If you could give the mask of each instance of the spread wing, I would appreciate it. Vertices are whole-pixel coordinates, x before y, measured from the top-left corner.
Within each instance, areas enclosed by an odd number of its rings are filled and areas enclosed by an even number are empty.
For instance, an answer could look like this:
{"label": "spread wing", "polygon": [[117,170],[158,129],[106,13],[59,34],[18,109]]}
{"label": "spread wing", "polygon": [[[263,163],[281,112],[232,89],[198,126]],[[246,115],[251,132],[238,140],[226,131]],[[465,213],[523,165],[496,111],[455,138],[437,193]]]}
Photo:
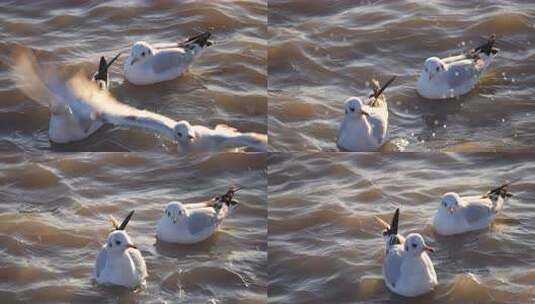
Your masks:
{"label": "spread wing", "polygon": [[137,273],[137,274],[141,280],[145,279],[148,276],[147,271],[146,263],[139,250],[132,248],[128,250],[128,252],[135,266]]}
{"label": "spread wing", "polygon": [[192,235],[197,235],[208,229],[213,229],[213,227],[217,225],[217,215],[213,208],[203,208],[201,209],[197,209],[191,213],[188,219],[188,229]]}
{"label": "spread wing", "polygon": [[164,74],[177,69],[178,67],[186,65],[189,62],[186,60],[188,55],[179,49],[170,49],[168,50],[163,50],[154,55],[151,62],[153,69],[154,73],[159,74]]}
{"label": "spread wing", "polygon": [[98,255],[96,260],[94,272],[95,278],[99,277],[101,272],[102,272],[106,264],[107,258],[107,250],[105,249],[105,245],[104,245]]}

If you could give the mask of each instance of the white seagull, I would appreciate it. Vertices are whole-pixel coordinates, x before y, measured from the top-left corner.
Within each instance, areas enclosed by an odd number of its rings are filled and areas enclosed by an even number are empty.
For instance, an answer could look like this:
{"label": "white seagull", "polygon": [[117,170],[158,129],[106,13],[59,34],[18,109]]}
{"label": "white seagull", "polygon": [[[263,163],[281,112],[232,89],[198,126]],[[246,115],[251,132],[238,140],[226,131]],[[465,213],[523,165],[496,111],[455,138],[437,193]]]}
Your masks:
{"label": "white seagull", "polygon": [[427,253],[428,252],[435,252],[432,248],[426,245],[422,236],[417,233],[411,233],[405,238],[398,234],[399,208],[395,212],[391,226],[376,216],[377,221],[385,228],[383,234],[385,245],[385,257],[383,267],[383,274],[386,285],[391,292],[408,297],[413,297],[425,294],[433,290],[438,283],[437,276],[432,262]]}
{"label": "white seagull", "polygon": [[79,72],[66,83],[59,79],[57,71],[52,67],[46,68],[38,64],[31,51],[22,51],[17,54],[12,70],[12,75],[17,85],[27,96],[50,110],[49,137],[52,142],[59,143],[67,143],[82,140],[94,133],[105,123],[143,128],[155,131],[178,143],[178,147],[188,151],[216,151],[247,147],[261,151],[267,151],[267,136],[263,134],[251,133],[241,133],[230,127],[221,125],[213,129],[201,126],[192,126],[186,121],[176,121],[168,117],[145,110],[140,110],[119,102],[106,90],[99,89],[97,82],[103,84],[100,77],[93,83]]}
{"label": "white seagull", "polygon": [[209,31],[202,34],[192,37],[185,41],[180,43],[168,43],[152,45],[143,41],[136,42],[132,47],[131,52],[124,65],[124,77],[131,83],[137,85],[147,85],[174,79],[180,76],[194,61],[202,52],[205,48],[213,44],[208,40],[212,34]]}
{"label": "white seagull", "polygon": [[377,151],[385,142],[388,125],[388,108],[385,96],[383,94],[384,90],[391,84],[396,77],[394,75],[382,88],[377,80],[372,80],[373,88],[373,92],[369,96],[365,105],[359,97],[350,97],[345,102],[345,116],[338,131],[337,138],[337,146],[341,151],[362,152],[368,152]]}
{"label": "white seagull", "polygon": [[422,97],[430,99],[443,99],[454,98],[467,93],[472,90],[482,74],[489,66],[497,54],[499,50],[493,47],[496,40],[496,35],[492,34],[486,43],[464,54],[441,59],[437,57],[430,57],[425,61],[424,68],[417,82],[417,91]]}
{"label": "white seagull", "polygon": [[170,243],[189,244],[197,243],[207,239],[213,235],[218,229],[223,220],[234,212],[238,205],[238,201],[233,199],[235,194],[240,188],[231,187],[224,195],[215,197],[214,199],[206,202],[191,204],[183,204],[179,202],[170,202],[166,208],[164,214],[159,221],[156,230],[158,240]]}
{"label": "white seagull", "polygon": [[217,125],[214,129],[199,125],[192,125],[187,121],[183,120],[177,122],[174,128],[175,136],[179,149],[184,152],[217,151],[242,148],[246,147],[258,152],[263,152],[267,151],[267,135],[252,132],[242,133],[232,127],[222,124]]}
{"label": "white seagull", "polygon": [[101,56],[98,70],[94,73],[91,79],[102,89],[109,89],[109,75],[108,71],[111,66],[117,59],[121,54],[122,53],[118,53],[108,64],[104,56]]}
{"label": "white seagull", "polygon": [[135,211],[131,211],[120,226],[115,219],[111,217],[112,224],[114,229],[108,236],[106,244],[103,245],[101,250],[97,257],[93,275],[97,282],[104,285],[118,285],[133,289],[142,288],[146,286],[147,270],[144,259],[140,252],[132,242],[125,229],[134,212]]}
{"label": "white seagull", "polygon": [[441,204],[433,219],[433,227],[438,234],[445,235],[452,235],[464,233],[470,231],[485,229],[489,226],[496,216],[499,211],[503,208],[503,203],[512,195],[508,190],[509,182],[482,195],[461,197],[460,195],[454,192],[450,192],[443,195],[441,200]]}

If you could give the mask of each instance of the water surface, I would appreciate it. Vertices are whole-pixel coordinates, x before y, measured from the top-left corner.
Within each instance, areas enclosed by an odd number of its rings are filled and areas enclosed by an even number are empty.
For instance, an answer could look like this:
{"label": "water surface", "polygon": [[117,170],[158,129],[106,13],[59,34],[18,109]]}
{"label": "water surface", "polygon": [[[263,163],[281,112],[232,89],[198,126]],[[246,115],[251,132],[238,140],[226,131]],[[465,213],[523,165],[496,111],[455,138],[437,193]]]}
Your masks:
{"label": "water surface", "polygon": [[[274,303],[528,303],[535,301],[535,239],[532,234],[535,229],[535,175],[535,156],[531,154],[425,154],[421,153],[373,154],[320,153],[291,155],[283,153],[269,157],[269,224],[268,248],[269,300]],[[436,290],[424,296],[408,300],[390,293],[385,286],[382,274],[384,251],[381,226],[376,223],[374,216],[390,221],[396,207],[400,207],[400,233],[420,232],[428,244],[437,250],[432,256],[439,282]],[[515,196],[506,202],[490,229],[449,237],[442,237],[434,233],[431,224],[433,215],[440,203],[440,196],[445,192],[456,191],[464,195],[478,195],[503,181],[522,178],[509,188]]]}
{"label": "water surface", "polygon": [[[535,100],[535,49],[535,8],[531,1],[363,1],[341,0],[311,1],[299,0],[269,0],[269,17],[268,82],[270,151],[336,151],[336,133],[344,115],[343,102],[350,96],[365,96],[370,93],[369,81],[373,76],[383,83],[393,75],[398,75],[397,79],[386,92],[389,109],[389,135],[392,145],[385,146],[383,150],[427,151],[432,150],[463,151],[489,151],[533,148],[535,137]],[[493,64],[472,92],[457,99],[446,101],[429,101],[418,96],[415,89],[416,81],[426,58],[433,56],[443,57],[473,48],[485,42],[491,33],[496,33],[498,38],[497,46],[501,51]]]}
{"label": "water surface", "polygon": [[[94,72],[101,56],[111,57],[121,51],[125,52],[111,69],[111,93],[120,101],[139,108],[151,110],[178,120],[184,119],[193,123],[214,127],[218,124],[227,124],[241,131],[267,133],[266,61],[267,55],[267,4],[264,0],[236,1],[122,1],[8,1],[0,4],[0,149],[10,151],[131,151],[176,152],[176,146],[169,140],[151,132],[132,128],[106,126],[84,141],[67,145],[52,145],[48,139],[48,110],[32,101],[17,90],[9,78],[7,62],[11,53],[16,45],[22,45],[33,49],[40,60],[55,63],[64,67],[66,76],[71,74],[83,68],[88,75]],[[187,37],[208,30],[212,32],[215,44],[207,49],[186,74],[174,80],[149,86],[134,86],[123,80],[122,67],[127,57],[131,46],[135,41],[144,40],[150,43],[180,41]]]}
{"label": "water surface", "polygon": [[[94,303],[160,303],[164,301],[176,303],[265,303],[267,299],[267,199],[266,156],[261,154],[234,154],[202,155],[182,158],[157,154],[121,153],[77,153],[41,155],[0,154],[0,296],[3,303],[38,303],[47,302]],[[203,201],[224,193],[230,184],[244,185],[236,196],[241,204],[233,215],[224,221],[219,232],[209,239],[196,245],[172,245],[156,241],[155,234],[156,223],[162,215],[167,203],[174,200],[190,203]],[[127,228],[130,236],[145,258],[149,275],[146,289],[136,292],[125,289],[97,286],[91,279],[95,259],[111,228],[108,218],[110,214],[121,220],[133,208],[135,213]]]}

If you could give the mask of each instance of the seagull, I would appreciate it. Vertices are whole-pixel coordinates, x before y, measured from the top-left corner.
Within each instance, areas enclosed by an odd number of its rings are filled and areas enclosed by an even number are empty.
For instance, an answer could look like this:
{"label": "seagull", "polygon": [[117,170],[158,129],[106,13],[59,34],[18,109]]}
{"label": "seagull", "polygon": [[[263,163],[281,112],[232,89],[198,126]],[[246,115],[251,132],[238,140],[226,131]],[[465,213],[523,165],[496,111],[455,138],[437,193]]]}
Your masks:
{"label": "seagull", "polygon": [[124,65],[124,77],[131,83],[137,85],[148,85],[170,80],[177,78],[186,70],[203,51],[206,48],[212,45],[212,42],[208,40],[211,36],[211,32],[205,32],[180,43],[168,43],[152,45],[144,41],[138,41],[132,47],[131,52]]}
{"label": "seagull", "polygon": [[113,217],[110,218],[113,226],[113,231],[109,233],[106,244],[103,245],[101,250],[97,257],[93,276],[99,284],[108,285],[118,285],[133,289],[142,288],[146,286],[147,270],[145,262],[141,253],[133,243],[125,230],[126,226],[134,213],[132,210],[120,225]]}
{"label": "seagull", "polygon": [[183,120],[176,123],[174,130],[176,139],[180,150],[184,152],[203,151],[218,151],[246,147],[258,152],[267,152],[267,135],[252,132],[242,133],[236,129],[227,125],[221,124],[217,125],[214,129],[199,125],[192,125],[187,121]]}
{"label": "seagull", "polygon": [[433,226],[436,232],[442,235],[452,235],[459,234],[471,231],[484,229],[488,227],[502,208],[505,201],[513,195],[507,190],[510,183],[506,183],[493,189],[482,195],[461,197],[458,193],[452,192],[445,193],[442,197],[440,206],[433,218]]}
{"label": "seagull", "polygon": [[117,59],[121,54],[122,53],[118,53],[109,63],[107,63],[105,58],[103,55],[100,59],[99,67],[97,71],[95,72],[91,78],[101,89],[109,89],[109,76],[108,71],[111,66]]}
{"label": "seagull", "polygon": [[396,77],[395,75],[381,88],[377,80],[372,80],[373,88],[372,94],[370,94],[366,104],[358,97],[350,97],[345,102],[345,116],[338,131],[337,140],[337,145],[339,149],[343,151],[360,152],[369,152],[376,151],[382,146],[385,141],[388,124],[388,108],[385,97],[383,94],[384,90],[393,82]]}
{"label": "seagull", "polygon": [[252,133],[241,133],[230,127],[221,125],[213,129],[201,126],[193,126],[186,121],[177,121],[165,116],[145,110],[140,110],[117,101],[107,90],[103,90],[95,82],[90,80],[79,72],[66,83],[59,79],[57,70],[52,67],[45,67],[40,65],[31,51],[24,50],[16,54],[15,63],[12,67],[12,75],[17,85],[27,97],[50,109],[49,137],[52,142],[59,143],[67,143],[84,140],[106,123],[121,126],[137,127],[152,130],[176,142],[182,150],[205,151],[217,151],[245,147],[250,147],[259,151],[267,151],[267,135]]}
{"label": "seagull", "polygon": [[426,60],[424,66],[424,70],[421,74],[417,82],[417,92],[423,97],[429,99],[443,99],[454,98],[467,93],[472,90],[482,74],[489,66],[499,51],[494,45],[496,40],[496,35],[492,34],[486,43],[461,55],[449,57],[441,59],[437,57],[431,57]]}
{"label": "seagull", "polygon": [[224,195],[218,196],[211,200],[206,202],[191,204],[184,204],[175,201],[168,204],[163,215],[157,225],[156,232],[158,240],[170,243],[187,244],[197,243],[207,239],[213,235],[218,229],[222,221],[228,216],[233,214],[238,205],[238,201],[234,200],[234,194],[242,188],[236,187],[230,187]]}
{"label": "seagull", "polygon": [[399,208],[395,211],[391,226],[376,216],[377,221],[385,228],[383,235],[385,243],[385,257],[383,267],[383,275],[385,279],[385,284],[391,292],[407,297],[413,297],[425,294],[433,290],[438,283],[437,276],[432,262],[427,253],[428,252],[434,252],[434,249],[426,245],[422,236],[417,233],[411,233],[405,238],[398,234]]}

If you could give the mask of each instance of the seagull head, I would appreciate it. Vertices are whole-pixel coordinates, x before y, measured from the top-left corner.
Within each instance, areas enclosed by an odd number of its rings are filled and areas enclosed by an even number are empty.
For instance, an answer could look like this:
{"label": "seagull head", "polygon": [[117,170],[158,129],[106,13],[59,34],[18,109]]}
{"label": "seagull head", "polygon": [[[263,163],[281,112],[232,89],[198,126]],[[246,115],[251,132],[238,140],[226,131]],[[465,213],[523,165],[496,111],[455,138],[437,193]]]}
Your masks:
{"label": "seagull head", "polygon": [[425,61],[424,68],[424,72],[427,76],[428,80],[430,81],[439,74],[445,71],[445,66],[443,62],[437,57],[430,57]]}
{"label": "seagull head", "polygon": [[121,230],[117,230],[112,232],[108,235],[107,244],[107,249],[113,253],[121,253],[128,249],[128,248],[132,248],[137,249],[137,247],[133,245],[133,244],[130,238],[126,232],[127,231]]}
{"label": "seagull head", "polygon": [[174,127],[174,136],[176,141],[180,143],[188,143],[194,141],[196,138],[194,130],[190,123],[187,121],[183,120],[178,122],[177,122],[175,126]]}
{"label": "seagull head", "polygon": [[419,256],[422,252],[426,251],[431,253],[435,252],[433,248],[426,245],[424,240],[422,236],[420,234],[416,233],[412,233],[407,236],[407,237],[404,244],[404,248],[406,252],[410,254],[415,256]]}
{"label": "seagull head", "polygon": [[167,206],[165,210],[165,214],[164,216],[168,218],[174,225],[178,222],[183,218],[187,217],[189,214],[188,210],[185,207],[182,203],[178,202],[170,202]]}
{"label": "seagull head", "polygon": [[440,209],[448,211],[452,215],[458,206],[460,198],[458,194],[453,192],[448,192],[443,195],[441,199],[441,205]]}
{"label": "seagull head", "polygon": [[140,41],[135,43],[132,47],[131,53],[128,59],[127,65],[128,64],[133,65],[144,61],[148,58],[154,55],[155,51],[153,47],[151,47],[148,43],[143,41]]}
{"label": "seagull head", "polygon": [[356,97],[349,97],[345,102],[345,115],[348,117],[356,117],[360,118],[363,116],[369,116],[369,113],[366,111],[365,106],[360,98]]}

